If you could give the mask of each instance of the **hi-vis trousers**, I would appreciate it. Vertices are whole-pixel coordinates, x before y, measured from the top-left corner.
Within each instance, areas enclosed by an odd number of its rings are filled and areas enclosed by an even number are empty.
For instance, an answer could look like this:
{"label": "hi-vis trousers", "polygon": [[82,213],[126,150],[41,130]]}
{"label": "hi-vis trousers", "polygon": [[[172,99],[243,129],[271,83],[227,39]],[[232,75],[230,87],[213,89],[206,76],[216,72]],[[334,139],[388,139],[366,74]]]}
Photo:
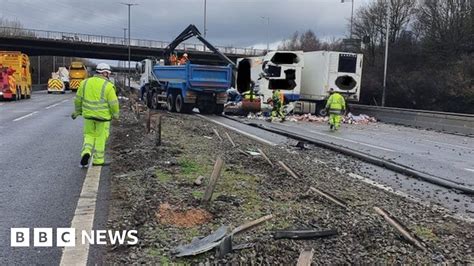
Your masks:
{"label": "hi-vis trousers", "polygon": [[93,164],[103,164],[105,160],[105,149],[106,143],[109,136],[110,121],[97,121],[88,119],[84,119],[84,141],[81,156],[88,153],[93,156]]}

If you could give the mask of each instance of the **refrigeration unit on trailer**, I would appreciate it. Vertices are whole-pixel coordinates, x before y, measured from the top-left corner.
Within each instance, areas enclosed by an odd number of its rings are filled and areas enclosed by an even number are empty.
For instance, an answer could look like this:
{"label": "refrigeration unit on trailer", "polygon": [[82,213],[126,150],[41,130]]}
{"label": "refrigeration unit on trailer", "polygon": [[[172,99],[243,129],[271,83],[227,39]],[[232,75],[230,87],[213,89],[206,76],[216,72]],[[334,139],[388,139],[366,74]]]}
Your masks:
{"label": "refrigeration unit on trailer", "polygon": [[334,88],[335,91],[341,94],[350,102],[358,102],[360,97],[363,56],[362,54],[329,51],[316,51],[314,52],[306,52],[303,54],[305,65],[302,72],[302,77],[299,101],[295,103],[295,111],[298,112],[303,110],[316,110],[317,115],[325,115],[325,102],[329,95],[328,92],[330,88]]}

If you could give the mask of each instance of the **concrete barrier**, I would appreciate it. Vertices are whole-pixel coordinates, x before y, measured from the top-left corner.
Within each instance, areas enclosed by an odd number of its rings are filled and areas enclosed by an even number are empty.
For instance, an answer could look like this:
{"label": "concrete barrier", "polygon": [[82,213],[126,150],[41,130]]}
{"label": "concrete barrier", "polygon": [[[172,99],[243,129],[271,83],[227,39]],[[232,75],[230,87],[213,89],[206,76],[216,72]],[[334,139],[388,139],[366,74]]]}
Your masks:
{"label": "concrete barrier", "polygon": [[365,114],[376,117],[380,122],[389,123],[420,128],[470,136],[474,136],[474,115],[470,114],[451,113],[420,110],[404,109],[400,108],[384,107],[351,104],[350,106],[352,114]]}

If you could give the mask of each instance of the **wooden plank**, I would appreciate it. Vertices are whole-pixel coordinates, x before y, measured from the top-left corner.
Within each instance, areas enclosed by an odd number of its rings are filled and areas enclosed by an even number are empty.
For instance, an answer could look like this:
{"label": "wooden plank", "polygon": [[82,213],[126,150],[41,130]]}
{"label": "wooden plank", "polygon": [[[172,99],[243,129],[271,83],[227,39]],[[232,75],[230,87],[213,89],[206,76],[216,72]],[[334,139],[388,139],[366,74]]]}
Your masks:
{"label": "wooden plank", "polygon": [[268,162],[270,166],[274,166],[274,165],[269,158],[261,149],[257,149],[260,154],[262,154],[262,155],[267,162]]}
{"label": "wooden plank", "polygon": [[258,219],[251,221],[239,226],[232,231],[231,234],[232,235],[238,234],[250,229],[274,217],[273,216],[272,214],[269,214]]}
{"label": "wooden plank", "polygon": [[347,205],[345,203],[331,195],[320,190],[316,188],[312,187],[310,187],[310,191],[311,190],[317,193],[325,198],[338,205],[345,209],[348,209]]}
{"label": "wooden plank", "polygon": [[236,147],[236,145],[230,136],[226,131],[225,133],[227,137],[231,143],[233,147]]}
{"label": "wooden plank", "polygon": [[215,134],[221,142],[222,141],[224,140],[222,138],[216,129],[214,127],[213,130]]}
{"label": "wooden plank", "polygon": [[282,161],[278,161],[278,162],[292,177],[296,179],[299,179],[299,176],[292,170],[283,162]]}
{"label": "wooden plank", "polygon": [[302,250],[300,254],[297,262],[297,266],[310,266],[313,258],[314,253],[314,249],[310,249],[312,250]]}
{"label": "wooden plank", "polygon": [[424,251],[426,251],[426,249],[420,241],[413,236],[411,234],[405,227],[393,218],[385,211],[382,209],[378,207],[374,207],[374,210],[380,215],[392,226],[410,243],[415,246]]}
{"label": "wooden plank", "polygon": [[148,109],[147,113],[146,128],[146,132],[147,134],[150,133],[151,127],[151,116],[150,109]]}
{"label": "wooden plank", "polygon": [[205,204],[209,203],[212,197],[213,192],[215,188],[217,181],[220,176],[221,170],[223,166],[223,160],[219,157],[218,157],[214,166],[213,172],[212,172],[210,180],[203,197],[203,203]]}

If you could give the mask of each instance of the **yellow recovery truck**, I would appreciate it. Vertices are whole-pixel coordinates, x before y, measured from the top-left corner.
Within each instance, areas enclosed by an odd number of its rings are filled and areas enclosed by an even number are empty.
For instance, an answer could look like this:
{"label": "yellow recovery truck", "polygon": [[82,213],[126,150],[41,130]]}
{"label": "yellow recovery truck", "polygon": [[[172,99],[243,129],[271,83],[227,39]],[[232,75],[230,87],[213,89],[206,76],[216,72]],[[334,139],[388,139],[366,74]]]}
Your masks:
{"label": "yellow recovery truck", "polygon": [[87,69],[83,62],[77,61],[73,61],[70,66],[69,69],[69,86],[72,91],[76,91],[79,87],[80,82],[88,77],[88,74]]}
{"label": "yellow recovery truck", "polygon": [[0,51],[0,64],[4,67],[8,67],[14,70],[13,77],[15,78],[16,84],[15,88],[11,88],[12,96],[12,100],[27,99],[31,97],[32,87],[32,83],[29,57],[25,54],[15,51]]}

